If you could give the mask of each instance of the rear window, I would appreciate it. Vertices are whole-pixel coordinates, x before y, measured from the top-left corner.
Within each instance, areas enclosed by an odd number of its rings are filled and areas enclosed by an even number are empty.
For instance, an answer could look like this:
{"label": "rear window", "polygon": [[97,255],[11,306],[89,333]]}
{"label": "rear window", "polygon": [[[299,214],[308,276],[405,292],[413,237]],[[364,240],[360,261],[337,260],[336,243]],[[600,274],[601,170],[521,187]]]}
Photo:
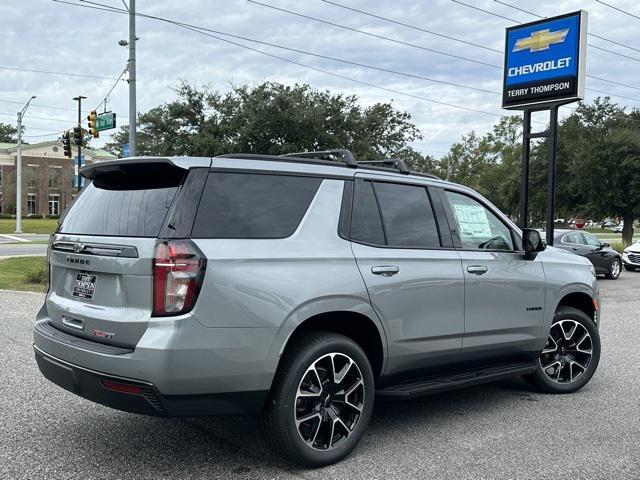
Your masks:
{"label": "rear window", "polygon": [[100,188],[91,182],[73,204],[64,217],[60,229],[60,233],[112,236],[145,237],[156,237],[159,233],[168,210],[177,190],[178,186],[159,188],[137,189],[115,189]]}
{"label": "rear window", "polygon": [[208,177],[196,217],[192,234],[193,238],[284,238],[292,235],[302,219],[317,191],[322,180],[321,178],[285,175],[219,172],[211,172]]}

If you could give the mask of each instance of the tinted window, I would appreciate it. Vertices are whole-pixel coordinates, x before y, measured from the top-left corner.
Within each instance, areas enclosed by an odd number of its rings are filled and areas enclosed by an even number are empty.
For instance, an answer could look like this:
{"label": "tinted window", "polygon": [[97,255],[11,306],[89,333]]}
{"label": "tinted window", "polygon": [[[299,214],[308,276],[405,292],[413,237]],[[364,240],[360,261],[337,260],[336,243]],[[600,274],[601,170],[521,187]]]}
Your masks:
{"label": "tinted window", "polygon": [[513,250],[513,244],[510,229],[489,210],[477,201],[467,196],[453,192],[447,190],[446,194],[454,214],[457,228],[462,244],[462,248],[473,249],[506,250]]}
{"label": "tinted window", "polygon": [[582,234],[585,240],[587,245],[594,246],[598,246],[598,248],[601,244],[600,240],[598,239],[594,236],[588,233],[584,232]]}
{"label": "tinted window", "polygon": [[367,181],[356,181],[354,197],[354,202],[351,227],[351,238],[355,241],[377,245],[385,245],[385,240],[381,219],[375,196],[373,190],[372,183]]}
{"label": "tinted window", "polygon": [[582,238],[582,237],[579,232],[574,232],[564,236],[562,241],[565,243],[578,244],[583,244],[585,243]]}
{"label": "tinted window", "polygon": [[198,238],[282,238],[290,236],[295,231],[317,191],[322,179],[309,177],[261,174],[213,172],[209,174],[195,220],[192,236]]}
{"label": "tinted window", "polygon": [[61,233],[116,236],[147,237],[156,237],[159,232],[178,187],[115,190],[100,188],[91,183],[83,191],[66,214],[60,229]]}
{"label": "tinted window", "polygon": [[375,191],[380,207],[384,224],[388,246],[396,247],[431,248],[440,246],[439,236],[433,212],[426,189],[425,187],[376,182]]}

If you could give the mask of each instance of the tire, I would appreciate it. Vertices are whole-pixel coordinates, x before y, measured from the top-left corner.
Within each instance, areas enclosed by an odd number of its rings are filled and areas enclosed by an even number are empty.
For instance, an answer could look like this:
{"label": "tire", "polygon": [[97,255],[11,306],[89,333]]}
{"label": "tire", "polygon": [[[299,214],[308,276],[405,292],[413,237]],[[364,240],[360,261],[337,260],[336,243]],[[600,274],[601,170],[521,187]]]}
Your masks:
{"label": "tire", "polygon": [[560,307],[554,317],[547,342],[537,361],[537,368],[535,372],[524,378],[539,390],[546,393],[559,394],[572,393],[580,389],[589,382],[596,370],[600,359],[601,345],[598,329],[593,320],[583,312],[571,307]]}
{"label": "tire", "polygon": [[624,265],[624,269],[628,271],[632,272],[636,270],[636,267],[628,265]]}
{"label": "tire", "polygon": [[619,277],[622,269],[622,263],[620,259],[616,257],[611,261],[608,273],[605,274],[606,278],[615,280]]}
{"label": "tire", "polygon": [[332,464],[345,458],[356,446],[364,434],[372,414],[374,401],[374,382],[372,370],[366,354],[355,342],[345,336],[329,332],[315,331],[300,337],[287,347],[279,365],[263,415],[262,421],[265,438],[279,455],[297,465],[314,468]]}

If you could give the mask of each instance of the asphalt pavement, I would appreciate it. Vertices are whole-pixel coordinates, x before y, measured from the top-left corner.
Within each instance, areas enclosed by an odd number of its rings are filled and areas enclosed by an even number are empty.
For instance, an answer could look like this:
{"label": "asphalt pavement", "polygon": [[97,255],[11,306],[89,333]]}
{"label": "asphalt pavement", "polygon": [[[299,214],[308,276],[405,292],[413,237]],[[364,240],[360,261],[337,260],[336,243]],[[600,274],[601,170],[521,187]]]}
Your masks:
{"label": "asphalt pavement", "polygon": [[377,404],[369,431],[355,452],[342,463],[319,470],[303,470],[294,468],[270,452],[258,429],[257,419],[250,417],[231,417],[180,419],[159,419],[124,413],[91,403],[61,389],[42,378],[33,359],[30,328],[44,295],[0,290],[0,478],[102,478],[339,479],[617,479],[640,479],[640,366],[639,358],[640,322],[640,273],[623,272],[618,281],[600,280],[603,309],[601,328],[603,351],[600,366],[591,382],[576,394],[559,396],[538,394],[518,379],[406,401]]}

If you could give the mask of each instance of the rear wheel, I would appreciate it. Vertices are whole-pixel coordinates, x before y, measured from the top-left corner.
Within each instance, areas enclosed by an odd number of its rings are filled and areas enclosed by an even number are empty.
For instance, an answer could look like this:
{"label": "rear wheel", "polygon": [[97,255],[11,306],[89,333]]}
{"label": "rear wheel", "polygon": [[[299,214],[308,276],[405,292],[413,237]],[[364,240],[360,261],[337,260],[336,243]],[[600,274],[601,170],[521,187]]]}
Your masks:
{"label": "rear wheel", "polygon": [[571,393],[578,390],[588,383],[595,372],[599,363],[601,344],[598,330],[592,319],[582,311],[569,307],[561,307],[556,313],[544,348],[539,357],[536,371],[527,377],[528,381],[541,391],[548,393]]}
{"label": "rear wheel", "polygon": [[620,259],[619,258],[615,258],[611,261],[609,271],[606,275],[607,278],[612,279],[617,279],[619,276],[621,272],[622,268],[622,263]]}
{"label": "rear wheel", "polygon": [[372,413],[374,396],[373,374],[367,356],[356,343],[344,336],[328,332],[313,332],[298,339],[288,346],[280,364],[263,417],[263,425],[266,438],[278,454],[295,463],[308,467],[318,467],[332,464],[346,457],[356,446],[366,430]]}

